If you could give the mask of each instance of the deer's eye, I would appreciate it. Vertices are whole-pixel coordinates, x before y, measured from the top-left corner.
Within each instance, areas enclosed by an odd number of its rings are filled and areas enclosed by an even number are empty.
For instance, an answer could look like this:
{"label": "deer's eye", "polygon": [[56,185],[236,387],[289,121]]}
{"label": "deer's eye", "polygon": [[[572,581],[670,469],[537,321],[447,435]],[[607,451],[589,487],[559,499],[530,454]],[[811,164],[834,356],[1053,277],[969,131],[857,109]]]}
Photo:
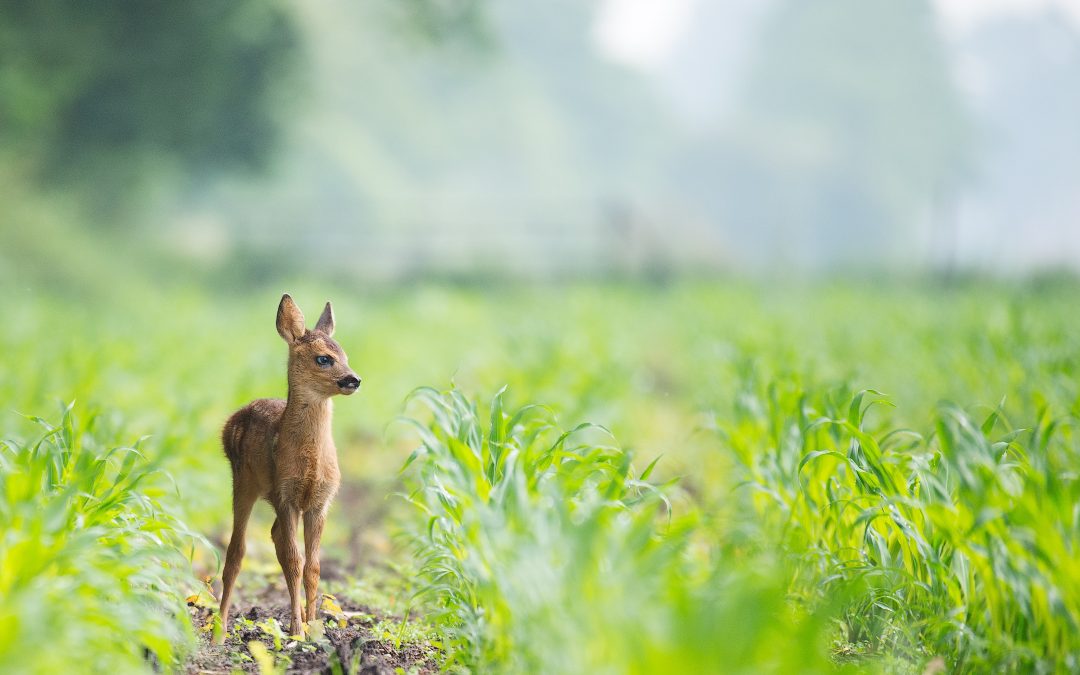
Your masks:
{"label": "deer's eye", "polygon": [[315,359],[316,364],[321,367],[328,367],[333,363],[333,359],[331,357],[324,355],[318,355]]}

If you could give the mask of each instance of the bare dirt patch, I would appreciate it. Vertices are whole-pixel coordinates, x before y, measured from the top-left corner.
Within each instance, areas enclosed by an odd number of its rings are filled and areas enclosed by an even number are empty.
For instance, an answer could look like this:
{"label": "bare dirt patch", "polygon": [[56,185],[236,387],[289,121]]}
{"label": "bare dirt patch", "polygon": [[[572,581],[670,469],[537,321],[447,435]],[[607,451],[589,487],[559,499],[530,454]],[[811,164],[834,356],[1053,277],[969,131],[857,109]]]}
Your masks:
{"label": "bare dirt patch", "polygon": [[[236,606],[226,639],[223,645],[212,645],[210,631],[200,631],[198,648],[185,665],[185,672],[190,675],[206,673],[259,672],[255,657],[248,644],[254,641],[264,644],[279,663],[286,663],[286,672],[292,674],[337,673],[371,675],[389,675],[400,671],[424,674],[438,672],[438,650],[426,643],[399,643],[374,632],[376,624],[387,619],[401,621],[400,617],[388,616],[375,609],[344,601],[340,606],[347,616],[345,621],[326,621],[323,637],[297,643],[287,637],[280,638],[278,650],[272,634],[260,626],[272,626],[268,619],[276,619],[279,626],[288,626],[288,608],[283,604],[253,604]],[[204,607],[190,607],[193,623],[198,631],[212,620],[212,611]],[[320,619],[332,620],[331,615],[320,612]]]}

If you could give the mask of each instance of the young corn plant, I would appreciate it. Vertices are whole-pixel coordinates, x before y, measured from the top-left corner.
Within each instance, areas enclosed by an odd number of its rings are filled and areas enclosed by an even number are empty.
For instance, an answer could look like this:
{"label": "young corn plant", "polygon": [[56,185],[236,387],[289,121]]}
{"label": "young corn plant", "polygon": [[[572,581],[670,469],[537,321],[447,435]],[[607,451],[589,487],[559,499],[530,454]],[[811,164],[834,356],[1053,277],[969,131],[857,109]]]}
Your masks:
{"label": "young corn plant", "polygon": [[585,423],[565,432],[557,431],[551,413],[538,405],[507,411],[500,390],[484,417],[460,392],[420,389],[411,398],[428,409],[427,422],[412,421],[421,444],[405,464],[413,491],[407,497],[417,508],[410,528],[422,574],[418,596],[435,606],[428,617],[442,629],[448,666],[499,672],[550,673],[737,672],[827,672],[821,620],[797,614],[787,602],[782,578],[747,565],[738,570],[709,543],[696,542],[695,516],[672,517],[666,489],[648,481],[656,461],[638,474],[632,468],[631,454],[612,444],[605,430]]}
{"label": "young corn plant", "polygon": [[194,639],[184,602],[187,590],[196,585],[183,550],[197,539],[163,508],[161,480],[137,446],[105,445],[114,435],[98,427],[99,419],[92,415],[80,423],[70,406],[65,407],[59,425],[32,418],[44,431],[34,442],[0,441],[0,663],[5,671],[24,673],[89,672],[150,672],[156,664],[173,667]]}
{"label": "young corn plant", "polygon": [[747,383],[735,423],[725,431],[725,441],[742,464],[759,526],[799,561],[792,592],[811,603],[834,594],[850,598],[839,622],[844,643],[869,645],[869,651],[924,663],[943,655],[953,671],[1063,672],[1080,668],[1080,529],[1077,438],[1070,426],[1044,412],[1030,429],[994,430],[1005,422],[999,408],[979,423],[961,408],[944,403],[937,409],[934,431],[926,436],[905,429],[873,429],[866,412],[888,400],[870,390],[851,395],[841,389],[810,393],[791,380],[762,388]]}

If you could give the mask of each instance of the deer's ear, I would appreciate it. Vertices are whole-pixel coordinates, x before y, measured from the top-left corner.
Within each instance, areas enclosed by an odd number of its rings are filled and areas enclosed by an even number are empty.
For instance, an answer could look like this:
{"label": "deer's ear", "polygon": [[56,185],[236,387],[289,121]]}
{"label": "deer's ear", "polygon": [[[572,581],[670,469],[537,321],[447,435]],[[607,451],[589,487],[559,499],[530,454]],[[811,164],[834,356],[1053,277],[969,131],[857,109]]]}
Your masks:
{"label": "deer's ear", "polygon": [[332,307],[330,302],[327,302],[323,311],[320,316],[314,330],[324,333],[328,337],[332,336],[334,331],[335,325]]}
{"label": "deer's ear", "polygon": [[288,293],[282,296],[277,312],[276,325],[278,332],[286,342],[292,343],[300,339],[306,331],[304,315]]}

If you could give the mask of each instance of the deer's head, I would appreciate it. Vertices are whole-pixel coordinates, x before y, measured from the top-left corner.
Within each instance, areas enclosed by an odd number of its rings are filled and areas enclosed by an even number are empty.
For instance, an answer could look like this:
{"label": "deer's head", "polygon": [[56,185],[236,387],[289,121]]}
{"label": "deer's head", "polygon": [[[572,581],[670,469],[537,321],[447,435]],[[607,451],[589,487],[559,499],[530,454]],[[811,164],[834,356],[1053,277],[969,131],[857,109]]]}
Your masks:
{"label": "deer's head", "polygon": [[334,330],[334,316],[330,302],[326,303],[325,307],[313,330],[307,330],[303,314],[289,294],[283,294],[278,308],[276,323],[277,331],[289,346],[288,375],[290,394],[327,398],[337,394],[352,395],[359,387],[361,380],[349,367],[347,355],[332,337]]}

